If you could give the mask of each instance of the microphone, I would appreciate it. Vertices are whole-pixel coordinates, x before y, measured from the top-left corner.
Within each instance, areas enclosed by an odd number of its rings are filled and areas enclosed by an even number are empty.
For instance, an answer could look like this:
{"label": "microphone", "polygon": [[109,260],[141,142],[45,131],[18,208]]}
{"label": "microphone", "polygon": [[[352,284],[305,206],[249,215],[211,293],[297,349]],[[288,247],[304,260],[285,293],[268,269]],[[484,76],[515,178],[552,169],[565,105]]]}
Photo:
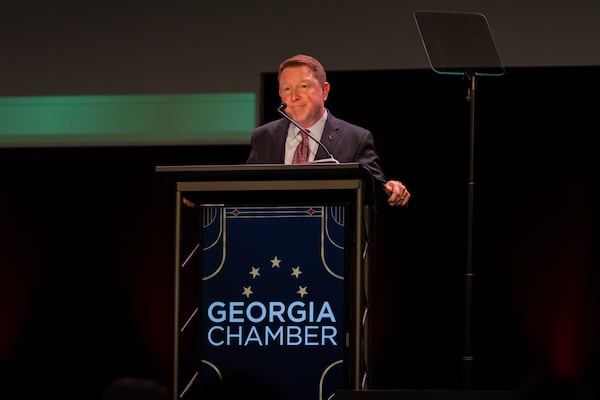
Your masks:
{"label": "microphone", "polygon": [[339,162],[320,141],[311,136],[309,131],[301,126],[294,120],[283,111],[287,108],[287,104],[283,101],[276,110],[282,115],[291,123],[304,133],[311,139],[317,143],[326,153],[329,157],[325,159],[314,160],[313,163],[322,163],[331,162],[339,164]]}

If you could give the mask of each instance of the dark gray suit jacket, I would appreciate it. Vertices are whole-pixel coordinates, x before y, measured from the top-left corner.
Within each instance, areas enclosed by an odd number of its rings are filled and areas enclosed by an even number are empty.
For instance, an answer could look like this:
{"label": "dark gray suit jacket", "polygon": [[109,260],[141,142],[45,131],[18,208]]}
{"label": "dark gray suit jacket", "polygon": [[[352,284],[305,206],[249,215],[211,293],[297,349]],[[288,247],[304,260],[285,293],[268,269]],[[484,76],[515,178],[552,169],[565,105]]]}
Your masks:
{"label": "dark gray suit jacket", "polygon": [[[325,124],[321,142],[333,156],[337,160],[341,163],[348,162],[358,162],[368,170],[376,181],[382,184],[386,183],[386,178],[380,166],[379,159],[375,148],[374,139],[371,132],[363,128],[334,117],[328,110],[328,116]],[[251,148],[247,163],[252,164],[283,164],[285,157],[285,143],[290,122],[285,117],[257,127],[254,131],[251,138]],[[328,158],[327,152],[320,146],[314,160]]]}

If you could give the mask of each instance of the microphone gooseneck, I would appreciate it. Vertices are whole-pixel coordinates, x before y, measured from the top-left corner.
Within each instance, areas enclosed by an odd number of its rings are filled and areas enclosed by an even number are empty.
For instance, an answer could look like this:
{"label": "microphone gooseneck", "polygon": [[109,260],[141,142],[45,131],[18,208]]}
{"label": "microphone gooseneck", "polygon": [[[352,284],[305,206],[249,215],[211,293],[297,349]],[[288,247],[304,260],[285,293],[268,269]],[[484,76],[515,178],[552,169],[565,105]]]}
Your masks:
{"label": "microphone gooseneck", "polygon": [[305,134],[312,140],[318,144],[325,152],[329,157],[326,159],[312,161],[316,163],[321,162],[333,162],[339,165],[339,161],[335,159],[333,155],[329,151],[321,142],[313,137],[310,133],[310,131],[302,127],[284,111],[287,107],[287,104],[284,102],[282,102],[277,109],[277,111],[296,127]]}

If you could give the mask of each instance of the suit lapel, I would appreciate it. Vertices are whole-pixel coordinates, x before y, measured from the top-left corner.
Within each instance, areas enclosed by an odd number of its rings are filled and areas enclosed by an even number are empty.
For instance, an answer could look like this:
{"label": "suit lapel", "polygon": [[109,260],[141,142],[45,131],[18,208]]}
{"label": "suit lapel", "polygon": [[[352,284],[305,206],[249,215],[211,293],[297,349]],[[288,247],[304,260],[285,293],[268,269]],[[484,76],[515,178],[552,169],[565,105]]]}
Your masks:
{"label": "suit lapel", "polygon": [[269,159],[273,159],[277,163],[283,164],[285,161],[285,141],[286,141],[289,123],[286,119],[282,118],[276,128],[275,133],[273,137],[273,145],[271,148],[272,154],[269,155]]}
{"label": "suit lapel", "polygon": [[[329,112],[320,141],[327,149],[330,153],[335,155],[335,149],[338,143],[339,143],[340,131],[339,125],[337,119]],[[319,148],[317,154],[318,158],[322,158],[327,157],[323,149]]]}

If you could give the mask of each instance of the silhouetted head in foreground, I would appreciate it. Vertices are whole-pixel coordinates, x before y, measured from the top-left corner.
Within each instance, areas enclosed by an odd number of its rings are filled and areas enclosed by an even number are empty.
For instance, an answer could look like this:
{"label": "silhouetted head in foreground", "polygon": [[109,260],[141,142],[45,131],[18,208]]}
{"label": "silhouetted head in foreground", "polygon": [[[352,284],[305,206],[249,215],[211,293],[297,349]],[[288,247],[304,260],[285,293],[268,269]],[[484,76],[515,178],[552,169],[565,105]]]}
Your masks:
{"label": "silhouetted head in foreground", "polygon": [[171,400],[171,395],[168,389],[164,386],[151,380],[129,377],[124,377],[116,380],[111,383],[103,395],[102,400]]}
{"label": "silhouetted head in foreground", "polygon": [[230,398],[239,398],[247,400],[284,400],[284,396],[275,389],[271,384],[260,378],[248,375],[230,375],[220,380],[216,380],[208,383],[203,387],[201,399],[208,400]]}

